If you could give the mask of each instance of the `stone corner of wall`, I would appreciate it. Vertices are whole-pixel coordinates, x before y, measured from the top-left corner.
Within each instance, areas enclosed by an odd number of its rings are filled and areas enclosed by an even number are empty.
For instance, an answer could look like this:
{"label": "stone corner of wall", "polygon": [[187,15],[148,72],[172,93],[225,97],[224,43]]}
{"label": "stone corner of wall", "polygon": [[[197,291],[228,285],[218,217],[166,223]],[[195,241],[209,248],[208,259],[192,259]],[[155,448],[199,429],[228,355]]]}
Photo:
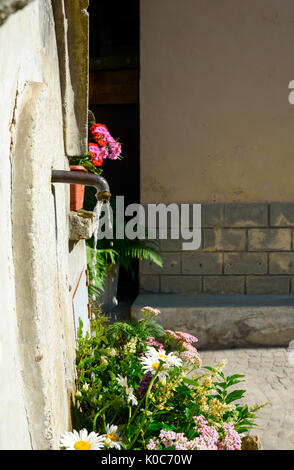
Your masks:
{"label": "stone corner of wall", "polygon": [[95,216],[93,212],[82,210],[78,211],[71,211],[69,214],[69,239],[72,241],[76,241],[84,239],[89,239],[92,237],[94,229]]}

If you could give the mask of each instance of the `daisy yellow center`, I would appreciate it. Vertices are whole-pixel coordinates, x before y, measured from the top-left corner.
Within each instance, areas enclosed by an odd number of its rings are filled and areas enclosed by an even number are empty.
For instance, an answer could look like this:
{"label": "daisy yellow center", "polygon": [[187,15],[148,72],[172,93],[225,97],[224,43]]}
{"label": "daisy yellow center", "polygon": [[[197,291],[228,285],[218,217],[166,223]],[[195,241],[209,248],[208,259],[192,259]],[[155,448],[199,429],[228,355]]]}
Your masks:
{"label": "daisy yellow center", "polygon": [[167,356],[159,354],[159,358],[163,358],[164,360],[168,357]]}
{"label": "daisy yellow center", "polygon": [[153,369],[155,370],[159,369],[159,366],[161,369],[164,369],[164,367],[162,364],[161,367],[160,367],[160,363],[158,361],[157,363],[153,363],[152,366]]}
{"label": "daisy yellow center", "polygon": [[74,444],[74,448],[77,450],[88,450],[90,449],[90,445],[89,442],[85,441],[78,441]]}
{"label": "daisy yellow center", "polygon": [[109,434],[107,434],[106,438],[111,439],[109,440],[117,442],[119,440],[117,436],[115,434],[111,433]]}

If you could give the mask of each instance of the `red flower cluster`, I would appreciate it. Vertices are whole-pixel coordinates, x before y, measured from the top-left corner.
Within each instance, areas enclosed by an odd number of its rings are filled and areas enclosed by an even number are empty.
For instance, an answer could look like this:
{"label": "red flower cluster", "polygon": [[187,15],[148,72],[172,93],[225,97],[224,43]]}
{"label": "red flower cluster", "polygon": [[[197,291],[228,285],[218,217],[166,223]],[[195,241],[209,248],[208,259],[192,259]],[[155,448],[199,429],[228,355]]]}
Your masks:
{"label": "red flower cluster", "polygon": [[92,159],[92,163],[97,167],[102,166],[103,162],[103,158],[100,150],[97,144],[93,143],[89,143],[88,145],[90,154]]}
{"label": "red flower cluster", "polygon": [[96,166],[102,166],[104,159],[108,158],[114,160],[120,156],[121,152],[121,144],[114,139],[110,134],[107,128],[104,124],[95,123],[90,129],[90,132],[95,143],[89,143],[89,151],[92,158],[92,163]]}

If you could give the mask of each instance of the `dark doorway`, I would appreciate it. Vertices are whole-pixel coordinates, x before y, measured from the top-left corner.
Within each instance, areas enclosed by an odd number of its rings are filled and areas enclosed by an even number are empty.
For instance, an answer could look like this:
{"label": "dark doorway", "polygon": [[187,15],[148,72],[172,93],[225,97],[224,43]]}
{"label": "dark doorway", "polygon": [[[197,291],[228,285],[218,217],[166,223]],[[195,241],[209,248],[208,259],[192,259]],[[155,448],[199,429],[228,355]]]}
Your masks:
{"label": "dark doorway", "polygon": [[[103,175],[109,182],[111,190],[113,196],[124,195],[125,199],[125,205],[132,203],[139,202],[140,197],[139,148],[139,0],[129,0],[125,2],[114,0],[92,0],[89,7],[90,31],[90,65],[89,88],[89,109],[95,114],[96,122],[105,124],[112,135],[122,143],[122,160],[111,161],[106,160],[103,165]],[[134,278],[128,273],[121,269],[119,278],[118,293],[119,300],[133,300],[138,294],[138,266],[134,264]]]}

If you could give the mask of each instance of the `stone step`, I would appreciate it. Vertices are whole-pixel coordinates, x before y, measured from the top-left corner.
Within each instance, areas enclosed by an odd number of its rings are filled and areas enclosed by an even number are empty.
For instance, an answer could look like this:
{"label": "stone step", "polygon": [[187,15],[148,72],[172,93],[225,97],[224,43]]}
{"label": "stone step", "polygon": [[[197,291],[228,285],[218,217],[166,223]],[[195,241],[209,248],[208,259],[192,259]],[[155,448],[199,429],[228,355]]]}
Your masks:
{"label": "stone step", "polygon": [[294,340],[294,295],[198,295],[164,294],[139,294],[131,307],[131,319],[136,320],[142,318],[140,310],[145,306],[150,306],[161,309],[161,313],[156,319],[165,329],[178,330],[188,332],[196,336],[199,340],[198,347],[203,348],[228,348],[244,346],[288,346],[290,341]]}

